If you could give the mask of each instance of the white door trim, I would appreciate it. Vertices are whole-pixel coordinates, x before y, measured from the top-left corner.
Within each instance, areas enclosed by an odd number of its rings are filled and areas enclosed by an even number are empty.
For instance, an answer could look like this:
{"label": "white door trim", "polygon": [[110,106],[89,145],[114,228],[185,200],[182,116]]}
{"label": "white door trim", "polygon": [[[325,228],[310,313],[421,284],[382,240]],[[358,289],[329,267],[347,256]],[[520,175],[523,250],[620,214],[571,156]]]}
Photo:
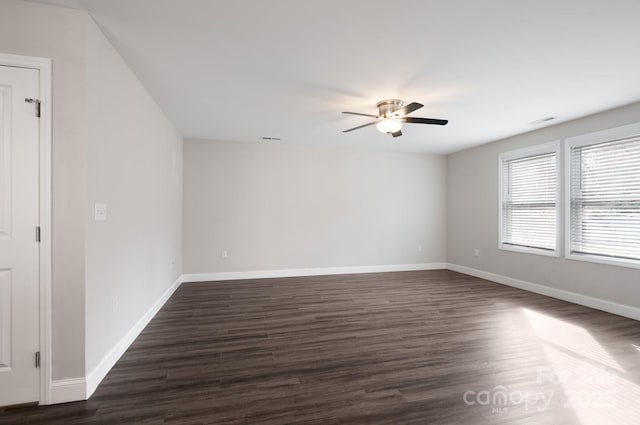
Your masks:
{"label": "white door trim", "polygon": [[39,70],[40,86],[39,99],[41,103],[41,112],[39,138],[39,220],[41,231],[41,238],[39,254],[40,262],[39,303],[40,327],[39,331],[40,347],[40,404],[50,404],[51,400],[51,325],[51,282],[52,278],[51,267],[52,263],[51,254],[51,212],[52,208],[51,189],[52,176],[51,171],[52,131],[51,108],[52,98],[52,67],[50,59],[35,57],[5,54],[0,54],[0,65],[35,69]]}

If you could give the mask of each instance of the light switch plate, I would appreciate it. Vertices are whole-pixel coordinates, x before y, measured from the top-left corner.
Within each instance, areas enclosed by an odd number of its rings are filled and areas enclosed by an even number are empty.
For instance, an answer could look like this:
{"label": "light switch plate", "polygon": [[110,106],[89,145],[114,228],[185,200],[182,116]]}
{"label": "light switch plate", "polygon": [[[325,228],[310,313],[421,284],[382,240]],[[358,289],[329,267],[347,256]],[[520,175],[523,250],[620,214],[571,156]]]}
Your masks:
{"label": "light switch plate", "polygon": [[103,221],[107,220],[107,205],[103,203],[96,203],[94,207],[94,217],[95,221]]}

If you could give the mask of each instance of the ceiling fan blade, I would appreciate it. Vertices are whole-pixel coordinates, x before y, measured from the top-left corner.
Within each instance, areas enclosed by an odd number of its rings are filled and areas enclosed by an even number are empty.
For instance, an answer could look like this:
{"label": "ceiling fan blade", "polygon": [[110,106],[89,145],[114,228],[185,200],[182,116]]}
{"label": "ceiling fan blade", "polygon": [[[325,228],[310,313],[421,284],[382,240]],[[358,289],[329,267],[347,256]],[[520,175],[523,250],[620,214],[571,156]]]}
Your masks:
{"label": "ceiling fan blade", "polygon": [[401,117],[402,117],[409,114],[410,113],[423,107],[424,105],[421,104],[416,102],[413,102],[393,112],[393,116],[394,115]]}
{"label": "ceiling fan blade", "polygon": [[378,116],[376,115],[362,113],[352,112],[342,112],[343,114],[347,114],[354,115],[370,117],[374,118],[378,118]]}
{"label": "ceiling fan blade", "polygon": [[448,122],[448,120],[438,119],[427,118],[407,117],[402,117],[404,118],[399,118],[398,121],[406,123],[426,124],[439,125],[446,125]]}
{"label": "ceiling fan blade", "polygon": [[377,124],[377,121],[373,121],[375,122],[372,122],[365,124],[352,128],[348,129],[349,130],[344,130],[343,133],[351,132],[352,131],[365,127],[372,125]]}
{"label": "ceiling fan blade", "polygon": [[387,133],[389,134],[395,138],[396,137],[402,136],[402,134],[401,130],[396,131],[398,132],[391,133]]}

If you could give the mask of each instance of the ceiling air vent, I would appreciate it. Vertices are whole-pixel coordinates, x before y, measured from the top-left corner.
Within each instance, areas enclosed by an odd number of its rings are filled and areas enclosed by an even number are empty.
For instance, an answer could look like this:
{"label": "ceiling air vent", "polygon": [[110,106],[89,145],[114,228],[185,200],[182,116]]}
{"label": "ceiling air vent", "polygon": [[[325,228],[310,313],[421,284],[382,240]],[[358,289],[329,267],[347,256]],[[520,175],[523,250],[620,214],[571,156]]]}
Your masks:
{"label": "ceiling air vent", "polygon": [[537,125],[551,121],[557,119],[557,117],[551,116],[544,118],[528,123],[532,125]]}
{"label": "ceiling air vent", "polygon": [[278,137],[260,136],[261,141],[262,140],[269,141],[279,141],[282,139]]}

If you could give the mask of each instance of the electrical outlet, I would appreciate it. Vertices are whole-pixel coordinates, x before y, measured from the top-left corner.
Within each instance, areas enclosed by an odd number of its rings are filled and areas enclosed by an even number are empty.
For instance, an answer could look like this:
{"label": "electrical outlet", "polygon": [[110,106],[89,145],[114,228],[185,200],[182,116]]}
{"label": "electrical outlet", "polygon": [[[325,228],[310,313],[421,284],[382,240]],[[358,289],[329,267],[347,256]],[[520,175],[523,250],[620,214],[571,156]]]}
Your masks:
{"label": "electrical outlet", "polygon": [[94,206],[94,217],[95,221],[103,221],[107,220],[107,205],[103,203],[96,203]]}
{"label": "electrical outlet", "polygon": [[475,257],[479,257],[480,255],[480,251],[477,247],[474,251],[474,255]]}
{"label": "electrical outlet", "polygon": [[423,251],[423,247],[422,244],[419,244],[417,248],[418,252],[422,252]]}
{"label": "electrical outlet", "polygon": [[226,250],[222,250],[221,253],[221,258],[228,258],[228,251]]}

